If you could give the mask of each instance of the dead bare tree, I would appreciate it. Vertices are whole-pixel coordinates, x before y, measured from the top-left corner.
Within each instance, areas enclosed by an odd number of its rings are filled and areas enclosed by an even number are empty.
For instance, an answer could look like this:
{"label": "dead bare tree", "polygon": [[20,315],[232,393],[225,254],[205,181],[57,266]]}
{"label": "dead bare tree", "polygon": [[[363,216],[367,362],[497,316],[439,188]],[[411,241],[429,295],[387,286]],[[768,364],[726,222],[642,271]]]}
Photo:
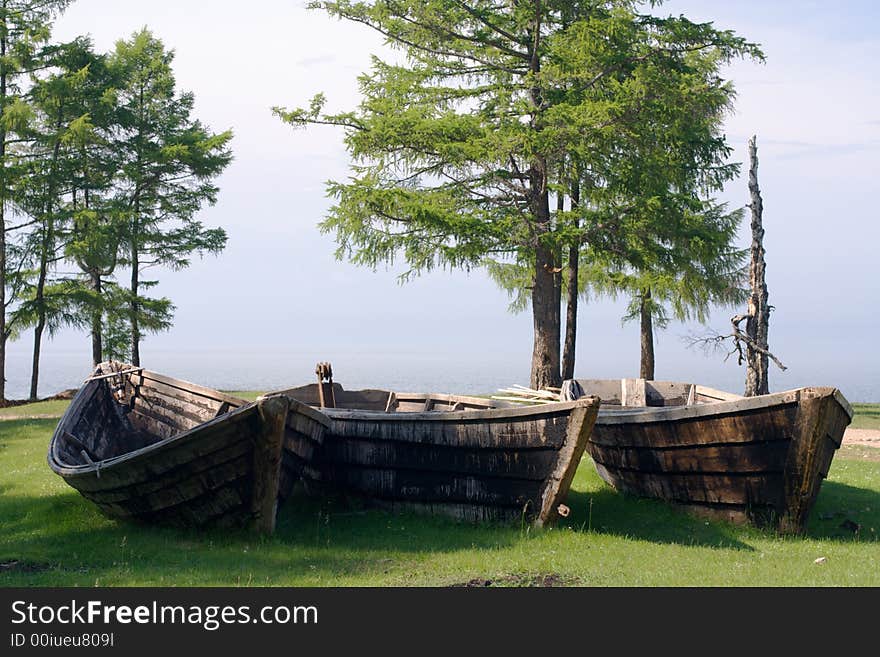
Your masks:
{"label": "dead bare tree", "polygon": [[[758,163],[756,137],[749,139],[749,181],[752,241],[751,248],[750,281],[751,292],[746,319],[746,334],[749,339],[745,341],[747,370],[745,396],[753,396],[769,393],[768,373],[768,335],[770,308],[765,277],[766,267],[763,242],[764,232],[762,219],[763,205],[757,178]],[[733,318],[734,325],[738,332],[738,325]]]}
{"label": "dead bare tree", "polygon": [[[732,332],[728,334],[713,333],[707,336],[685,338],[691,346],[698,345],[708,349],[719,348],[730,340],[733,344],[725,359],[736,352],[740,366],[745,362],[747,368],[745,396],[755,396],[769,393],[768,368],[770,359],[783,371],[787,369],[783,363],[769,351],[768,332],[771,307],[768,302],[768,292],[765,277],[766,270],[763,219],[763,203],[757,177],[758,163],[756,139],[754,135],[749,141],[749,183],[752,239],[750,251],[751,255],[749,272],[750,294],[747,313],[731,317]],[[743,320],[747,321],[745,331],[741,330],[740,325]]]}

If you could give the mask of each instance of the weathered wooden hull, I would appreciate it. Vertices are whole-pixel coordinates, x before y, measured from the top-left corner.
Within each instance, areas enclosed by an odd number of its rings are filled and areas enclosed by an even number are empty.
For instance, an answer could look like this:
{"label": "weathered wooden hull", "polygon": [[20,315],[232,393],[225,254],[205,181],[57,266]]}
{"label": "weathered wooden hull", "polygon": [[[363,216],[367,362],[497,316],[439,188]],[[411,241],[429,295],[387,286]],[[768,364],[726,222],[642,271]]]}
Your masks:
{"label": "weathered wooden hull", "polygon": [[[366,391],[359,399],[354,391],[350,400],[340,388],[335,396],[350,408],[320,409],[331,420],[314,467],[303,475],[317,488],[328,487],[390,509],[443,514],[471,521],[524,519],[539,526],[554,521],[582,456],[598,410],[598,398],[586,398],[575,402],[555,404],[552,408],[499,408],[491,400],[443,395],[392,394],[385,391]],[[312,404],[311,386],[283,393]],[[395,411],[352,409],[359,401],[376,409],[395,407]]]}
{"label": "weathered wooden hull", "polygon": [[313,451],[312,444],[319,444],[328,421],[312,409],[282,397],[264,397],[253,404],[219,392],[142,369],[107,362],[96,369],[96,377],[115,371],[126,372],[112,377],[86,380],[60,421],[49,446],[49,467],[111,518],[187,526],[218,525],[249,525],[266,532],[272,532],[278,503],[287,496]]}
{"label": "weathered wooden hull", "polygon": [[829,388],[806,388],[763,396],[672,407],[611,410],[602,407],[587,446],[601,477],[614,488],[635,495],[658,498],[684,506],[701,515],[773,527],[784,533],[802,533],[836,449],[852,416],[852,409],[837,389]]}

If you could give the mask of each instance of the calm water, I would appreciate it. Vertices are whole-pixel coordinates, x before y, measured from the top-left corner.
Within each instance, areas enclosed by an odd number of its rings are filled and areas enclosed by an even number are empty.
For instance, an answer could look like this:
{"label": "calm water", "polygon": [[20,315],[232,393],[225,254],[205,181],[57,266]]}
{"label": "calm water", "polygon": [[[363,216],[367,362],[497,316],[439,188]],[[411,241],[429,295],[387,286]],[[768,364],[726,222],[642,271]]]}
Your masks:
{"label": "calm water", "polygon": [[[272,390],[313,382],[315,362],[328,359],[334,367],[334,379],[348,389],[374,387],[407,391],[457,392],[463,394],[488,394],[513,384],[528,385],[529,353],[508,357],[466,357],[452,353],[345,352],[317,354],[274,350],[264,351],[156,351],[143,358],[143,364],[150,369],[210,387],[226,390]],[[875,379],[842,371],[820,371],[782,374],[771,370],[772,391],[811,385],[831,385],[839,387],[851,402],[880,402],[880,386]],[[694,358],[693,362],[676,362],[658,370],[658,379],[693,381],[712,387],[737,392],[742,391],[744,371],[733,364]],[[39,396],[47,396],[64,389],[77,387],[91,372],[90,358],[82,351],[48,349],[42,368]],[[7,397],[24,399],[29,391],[30,356],[25,348],[10,350],[7,369]],[[578,368],[575,376],[583,378],[616,378],[635,375],[630,364],[625,368],[597,362],[593,371]]]}

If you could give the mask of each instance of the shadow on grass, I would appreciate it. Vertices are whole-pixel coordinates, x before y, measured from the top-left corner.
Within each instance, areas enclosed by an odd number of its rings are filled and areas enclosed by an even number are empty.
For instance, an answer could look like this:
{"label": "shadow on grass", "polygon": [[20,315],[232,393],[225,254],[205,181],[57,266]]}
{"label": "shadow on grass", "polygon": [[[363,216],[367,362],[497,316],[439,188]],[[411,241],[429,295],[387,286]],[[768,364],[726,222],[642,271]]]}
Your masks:
{"label": "shadow on grass", "polygon": [[870,541],[877,542],[880,531],[880,492],[832,481],[826,481],[822,483],[817,501],[809,517],[806,535],[811,538],[827,539],[847,541]]}
{"label": "shadow on grass", "polygon": [[296,495],[287,500],[279,512],[273,539],[289,544],[306,544],[337,547],[355,550],[401,551],[408,552],[451,552],[462,550],[503,547],[512,544],[520,535],[521,529],[517,524],[496,522],[471,523],[440,515],[434,516],[410,512],[396,513],[373,507],[358,498],[316,497]]}
{"label": "shadow on grass", "polygon": [[[686,511],[663,501],[621,494],[608,486],[597,491],[589,492],[571,491],[566,503],[571,509],[571,514],[566,520],[566,524],[576,531],[588,531],[660,543],[744,549],[750,551],[754,548],[742,541],[757,532],[768,537],[779,536],[772,528],[744,527],[721,521],[710,521],[691,515]],[[818,499],[810,514],[805,534],[801,537],[788,535],[786,540],[831,540],[843,542],[864,541],[876,542],[880,533],[880,492],[839,483],[825,481],[822,486]]]}
{"label": "shadow on grass", "polygon": [[378,510],[360,510],[313,498],[297,497],[288,500],[279,512],[276,533],[267,537],[242,529],[167,527],[111,520],[104,517],[87,500],[72,492],[39,497],[4,495],[0,500],[0,515],[5,529],[0,541],[0,586],[71,584],[92,584],[110,579],[154,583],[160,581],[239,585],[275,584],[305,577],[335,579],[388,569],[392,562],[416,560],[438,553],[509,546],[520,536],[516,530],[504,525],[467,525],[447,518],[389,514]]}
{"label": "shadow on grass", "polygon": [[622,494],[607,486],[594,492],[570,491],[566,503],[572,511],[565,523],[576,531],[587,531],[659,543],[719,548],[731,548],[749,551],[755,549],[741,540],[742,529],[729,523],[709,521],[692,516],[683,510],[662,501]]}

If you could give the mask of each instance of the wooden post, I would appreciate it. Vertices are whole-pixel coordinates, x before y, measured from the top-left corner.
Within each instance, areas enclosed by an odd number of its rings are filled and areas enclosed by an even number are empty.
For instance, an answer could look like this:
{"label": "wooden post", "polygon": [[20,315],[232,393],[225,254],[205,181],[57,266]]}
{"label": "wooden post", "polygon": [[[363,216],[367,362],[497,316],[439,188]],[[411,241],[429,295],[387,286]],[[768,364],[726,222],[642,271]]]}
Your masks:
{"label": "wooden post", "polygon": [[621,384],[621,406],[628,407],[643,407],[647,405],[646,388],[644,379],[622,379]]}
{"label": "wooden post", "polygon": [[257,404],[261,426],[254,449],[252,507],[254,528],[267,534],[274,533],[282,462],[283,443],[289,403],[287,396],[279,395],[258,399]]}
{"label": "wooden post", "polygon": [[332,367],[329,362],[319,362],[316,367],[316,374],[318,378],[318,389],[319,403],[321,408],[336,408],[335,394],[333,388],[333,380]]}

